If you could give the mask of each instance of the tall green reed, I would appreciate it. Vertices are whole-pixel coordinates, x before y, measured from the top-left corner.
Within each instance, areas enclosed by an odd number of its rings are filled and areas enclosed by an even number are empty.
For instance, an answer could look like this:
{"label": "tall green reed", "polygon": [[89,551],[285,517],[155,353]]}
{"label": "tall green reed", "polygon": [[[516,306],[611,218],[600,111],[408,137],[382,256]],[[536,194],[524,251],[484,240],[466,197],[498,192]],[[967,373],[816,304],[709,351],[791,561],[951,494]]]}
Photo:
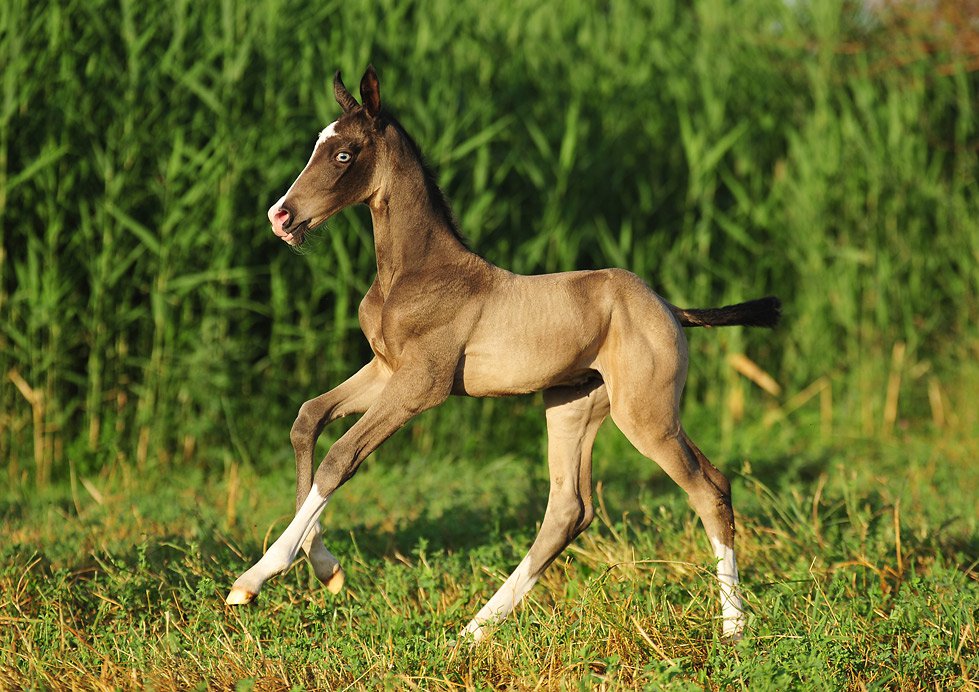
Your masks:
{"label": "tall green reed", "polygon": [[[273,240],[263,212],[303,167],[317,130],[337,116],[329,79],[341,67],[352,86],[369,60],[381,71],[383,96],[427,152],[473,246],[491,260],[521,273],[616,265],[632,269],[678,305],[720,304],[772,292],[786,300],[786,324],[775,334],[732,330],[693,335],[688,400],[716,412],[728,432],[738,421],[738,400],[756,407],[782,403],[750,389],[725,358],[745,351],[793,394],[823,376],[850,392],[833,398],[841,424],[854,409],[880,411],[892,344],[905,343],[910,363],[940,366],[975,338],[979,257],[974,74],[957,68],[955,55],[923,54],[895,62],[875,21],[852,21],[849,4],[753,0],[735,8],[716,0],[569,5],[513,0],[494,9],[477,2],[241,2],[149,4],[71,1],[51,5],[15,1],[0,7],[3,104],[0,113],[0,355],[0,451],[14,480],[110,465],[287,461],[287,428],[299,404],[342,380],[368,356],[355,311],[375,272],[369,217],[355,208],[330,222],[300,257]],[[481,454],[504,425],[536,453],[541,429],[532,400],[509,404],[464,401],[423,419],[413,441],[451,455]]]}

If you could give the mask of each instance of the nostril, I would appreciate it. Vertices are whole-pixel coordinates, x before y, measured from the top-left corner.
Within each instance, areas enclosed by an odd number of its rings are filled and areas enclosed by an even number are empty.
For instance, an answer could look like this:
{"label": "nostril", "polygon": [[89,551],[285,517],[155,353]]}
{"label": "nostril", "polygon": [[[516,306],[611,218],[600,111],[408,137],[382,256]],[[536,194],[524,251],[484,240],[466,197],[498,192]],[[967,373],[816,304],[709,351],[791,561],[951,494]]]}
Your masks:
{"label": "nostril", "polygon": [[286,208],[280,208],[274,212],[273,219],[273,223],[275,223],[283,228],[287,228],[291,223],[291,214]]}

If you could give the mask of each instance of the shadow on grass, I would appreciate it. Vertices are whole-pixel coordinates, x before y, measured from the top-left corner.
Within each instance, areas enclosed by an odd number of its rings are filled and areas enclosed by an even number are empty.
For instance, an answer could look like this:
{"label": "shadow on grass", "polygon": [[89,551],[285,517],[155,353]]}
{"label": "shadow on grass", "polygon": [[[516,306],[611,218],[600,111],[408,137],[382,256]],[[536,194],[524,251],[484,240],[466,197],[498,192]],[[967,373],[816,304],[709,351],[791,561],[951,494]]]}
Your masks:
{"label": "shadow on grass", "polygon": [[[231,580],[263,554],[263,541],[254,539],[241,541],[230,537],[216,524],[197,517],[195,529],[188,532],[148,536],[131,544],[120,544],[77,555],[75,560],[52,560],[35,546],[11,545],[2,553],[27,564],[37,562],[31,569],[46,580],[59,581],[71,587],[63,592],[73,612],[94,612],[101,602],[119,602],[127,608],[152,609],[157,605],[198,593],[203,597],[221,596]],[[440,551],[464,552],[503,541],[505,536],[514,533],[532,533],[543,513],[546,497],[531,493],[519,504],[497,504],[478,509],[462,504],[451,506],[440,516],[422,516],[389,529],[374,525],[358,524],[335,527],[325,533],[326,544],[344,560],[354,549],[369,560],[398,560],[403,555],[412,555],[422,544],[429,554]]]}
{"label": "shadow on grass", "polygon": [[[121,543],[59,563],[68,567],[56,571],[42,553],[38,569],[48,576],[91,586],[79,591],[106,590],[112,600],[121,600],[117,594],[152,593],[161,601],[199,591],[221,589],[263,553],[263,542],[258,538],[242,539],[242,532],[225,531],[217,518],[201,511],[181,530],[149,537],[131,545]],[[465,553],[489,546],[506,544],[512,535],[514,552],[523,553],[529,546],[544,515],[547,499],[547,481],[537,476],[506,497],[490,492],[475,502],[470,494],[446,503],[444,495],[432,511],[422,508],[414,518],[401,517],[385,521],[338,521],[326,528],[325,543],[345,562],[352,552],[359,552],[369,561],[396,561],[423,548],[428,553]],[[808,503],[821,476],[839,474],[838,462],[852,459],[854,455],[826,450],[813,450],[802,453],[781,453],[751,457],[750,472],[742,474],[729,463],[725,473],[740,486],[735,495],[736,508],[757,527],[785,531],[812,514]],[[893,525],[893,504],[876,486],[857,487],[854,492],[855,505],[846,505],[841,484],[823,494],[822,538],[835,544],[832,551],[841,559],[851,550],[858,522],[867,536],[886,538]],[[952,519],[924,534],[913,530],[913,517],[901,516],[905,564],[941,561],[977,578],[975,556],[979,554],[979,537],[963,521]],[[603,465],[600,479],[610,500],[607,508],[614,517],[638,507],[641,494],[668,497],[679,504],[686,503],[683,493],[656,465],[638,458]],[[39,546],[9,545],[2,553],[22,557]],[[3,507],[5,516],[24,512],[24,508],[15,503]],[[607,530],[597,521],[589,532]],[[384,472],[396,475],[399,468],[391,467]],[[94,600],[87,607],[98,607]]]}

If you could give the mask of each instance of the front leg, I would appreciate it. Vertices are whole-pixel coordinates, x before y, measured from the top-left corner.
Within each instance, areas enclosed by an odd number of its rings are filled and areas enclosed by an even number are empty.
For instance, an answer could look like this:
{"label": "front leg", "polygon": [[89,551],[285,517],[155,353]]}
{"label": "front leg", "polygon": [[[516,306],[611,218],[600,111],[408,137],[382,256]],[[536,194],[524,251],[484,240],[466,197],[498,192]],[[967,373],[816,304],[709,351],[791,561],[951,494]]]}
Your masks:
{"label": "front leg", "polygon": [[390,378],[390,372],[376,357],[341,384],[327,392],[304,403],[301,407],[289,435],[296,457],[297,480],[296,507],[298,511],[309,492],[312,482],[313,456],[317,439],[327,424],[347,415],[364,413],[375,401]]}
{"label": "front leg", "polygon": [[[296,508],[298,512],[309,493],[312,482],[313,456],[317,439],[326,425],[339,418],[352,414],[364,413],[375,401],[390,377],[390,371],[375,357],[355,374],[333,389],[303,404],[292,427],[290,436],[296,459]],[[320,539],[320,528],[318,521],[305,540],[302,547],[318,579],[335,595],[343,586],[344,574],[337,559],[325,547]]]}
{"label": "front leg", "polygon": [[416,415],[439,404],[448,397],[452,383],[452,369],[436,370],[434,366],[426,362],[413,367],[404,367],[392,375],[376,400],[361,418],[331,448],[317,470],[311,489],[290,524],[259,561],[236,580],[227,598],[227,604],[242,604],[252,600],[267,579],[288,569],[317,526],[319,517],[334,491],[352,476],[364,459],[384,441]]}

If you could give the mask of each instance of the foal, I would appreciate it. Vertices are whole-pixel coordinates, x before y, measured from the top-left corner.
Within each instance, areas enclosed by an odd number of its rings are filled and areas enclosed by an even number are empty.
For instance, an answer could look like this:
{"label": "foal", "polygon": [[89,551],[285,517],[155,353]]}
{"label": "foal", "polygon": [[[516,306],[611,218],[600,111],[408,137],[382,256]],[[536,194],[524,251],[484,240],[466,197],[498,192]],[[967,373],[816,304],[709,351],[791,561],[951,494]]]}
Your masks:
{"label": "foal", "polygon": [[[550,493],[540,532],[525,558],[462,633],[481,640],[484,625],[504,618],[533,586],[547,566],[593,520],[591,454],[597,430],[608,415],[641,453],[656,461],[687,494],[707,532],[716,557],[725,637],[739,638],[745,624],[734,551],[734,521],[728,481],[692,442],[680,424],[678,408],[689,359],[682,326],[775,325],[780,302],[772,297],[717,309],[683,310],[654,294],[636,275],[617,269],[521,277],[495,266],[468,250],[461,240],[448,205],[422,161],[418,149],[396,120],[381,109],[378,78],[370,66],[360,83],[361,106],[336,74],[333,89],[343,115],[320,133],[309,162],[288,191],[267,212],[275,234],[292,246],[302,243],[307,232],[350,204],[367,203],[372,214],[378,274],[359,307],[360,324],[375,356],[345,383],[303,404],[290,433],[297,464],[297,515],[255,566],[238,577],[226,600],[230,605],[251,602],[267,579],[286,570],[302,549],[320,580],[335,594],[343,586],[343,570],[319,538],[319,516],[330,498],[372,451],[417,414],[443,403],[451,394],[481,397],[514,395],[542,390],[546,412]],[[333,445],[313,475],[314,442],[327,423],[354,412],[364,415]]]}

